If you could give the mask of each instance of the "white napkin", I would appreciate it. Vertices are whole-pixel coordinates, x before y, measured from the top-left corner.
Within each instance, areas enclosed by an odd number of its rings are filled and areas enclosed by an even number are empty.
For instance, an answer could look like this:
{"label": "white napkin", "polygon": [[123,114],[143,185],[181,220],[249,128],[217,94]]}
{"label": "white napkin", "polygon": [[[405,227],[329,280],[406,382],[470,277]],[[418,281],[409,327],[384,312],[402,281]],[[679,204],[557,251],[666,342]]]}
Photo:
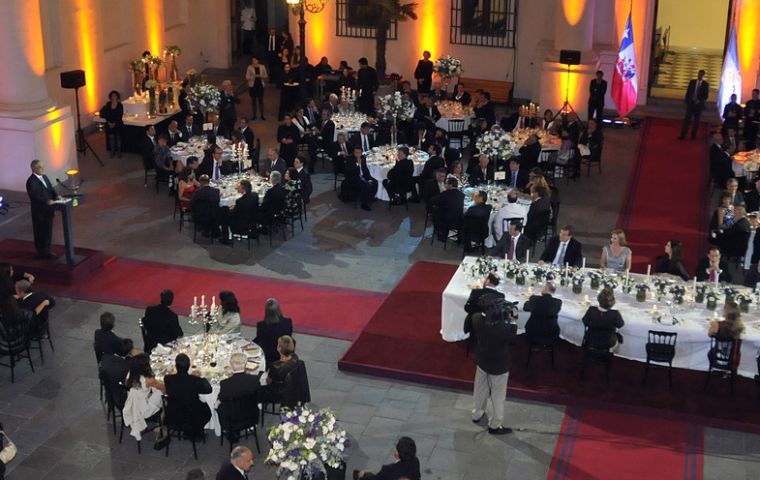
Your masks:
{"label": "white napkin", "polygon": [[172,349],[161,344],[159,344],[153,349],[153,353],[160,355],[166,355],[170,353],[171,353]]}

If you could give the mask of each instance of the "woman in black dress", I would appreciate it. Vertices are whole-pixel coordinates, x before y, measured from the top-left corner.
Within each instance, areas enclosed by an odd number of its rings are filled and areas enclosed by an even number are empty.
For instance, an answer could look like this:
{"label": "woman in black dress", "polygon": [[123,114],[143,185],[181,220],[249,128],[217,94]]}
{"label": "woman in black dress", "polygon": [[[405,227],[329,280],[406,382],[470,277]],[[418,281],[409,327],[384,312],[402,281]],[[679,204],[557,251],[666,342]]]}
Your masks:
{"label": "woman in black dress", "polygon": [[268,366],[279,359],[279,354],[277,350],[277,342],[279,338],[286,335],[292,337],[293,328],[291,319],[283,316],[278,302],[275,298],[270,298],[266,301],[265,308],[265,319],[256,323],[256,336],[253,341],[263,349]]}
{"label": "woman in black dress", "polygon": [[671,240],[665,244],[665,255],[659,256],[656,261],[656,272],[678,277],[685,281],[689,279],[689,274],[682,260],[682,243],[678,240]]}
{"label": "woman in black dress", "polygon": [[458,102],[465,106],[469,105],[471,102],[471,98],[470,93],[466,92],[465,87],[463,83],[460,82],[456,84],[454,91],[453,100]]}
{"label": "woman in black dress", "polygon": [[120,95],[117,90],[112,90],[109,94],[109,101],[101,109],[99,115],[106,121],[105,128],[108,149],[111,153],[110,158],[117,156],[121,159],[121,137],[123,126],[123,106],[120,100]]}
{"label": "woman in black dress", "polygon": [[624,322],[621,315],[618,311],[612,309],[615,303],[614,292],[608,288],[604,288],[597,296],[599,307],[593,306],[589,307],[582,320],[587,329],[583,342],[585,347],[593,348],[597,350],[607,350],[611,351],[615,350],[622,338],[616,331],[624,326]]}
{"label": "woman in black dress", "polygon": [[265,120],[264,113],[264,83],[268,77],[268,73],[265,67],[256,56],[253,56],[250,65],[247,67],[246,78],[249,88],[249,94],[251,98],[252,114],[251,120],[255,120],[257,113],[257,105],[261,120]]}

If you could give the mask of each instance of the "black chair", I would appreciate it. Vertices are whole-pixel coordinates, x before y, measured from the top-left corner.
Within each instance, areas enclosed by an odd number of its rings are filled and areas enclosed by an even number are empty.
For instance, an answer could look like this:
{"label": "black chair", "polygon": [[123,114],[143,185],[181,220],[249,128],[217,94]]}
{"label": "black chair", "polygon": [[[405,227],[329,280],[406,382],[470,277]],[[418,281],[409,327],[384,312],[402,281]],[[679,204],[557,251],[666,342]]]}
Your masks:
{"label": "black chair", "polygon": [[533,350],[549,352],[550,353],[551,365],[553,369],[556,369],[554,351],[559,338],[558,336],[550,337],[530,336],[526,336],[528,343],[528,353],[526,361],[526,366],[529,366]]}
{"label": "black chair", "polygon": [[450,146],[455,139],[458,144],[460,149],[464,147],[463,140],[465,136],[464,119],[450,119],[448,122],[449,131],[448,132],[448,136],[450,140]]}
{"label": "black chair", "polygon": [[240,241],[247,240],[247,247],[250,252],[251,245],[251,238],[255,238],[258,245],[260,245],[260,237],[258,233],[258,225],[254,219],[245,232],[230,232],[231,238],[231,247],[234,248],[235,242]]}
{"label": "black chair", "polygon": [[270,248],[273,244],[273,236],[276,230],[282,231],[283,241],[287,241],[287,218],[284,211],[274,215],[271,223],[266,226],[268,230]]}
{"label": "black chair", "polygon": [[334,191],[338,191],[337,190],[338,181],[345,179],[345,161],[342,156],[336,155],[332,160],[333,167],[334,181]]}
{"label": "black chair", "polygon": [[591,346],[587,340],[588,328],[587,326],[582,343],[583,359],[580,378],[584,379],[586,367],[589,361],[594,361],[605,365],[605,378],[607,383],[609,383],[609,372],[612,360],[614,357],[614,353],[609,351],[607,348],[598,348],[592,345]]}
{"label": "black chair", "polygon": [[430,203],[426,203],[425,216],[425,221],[424,225],[423,232],[426,232],[428,223],[429,221],[432,222],[436,214],[437,206]]}
{"label": "black chair", "polygon": [[163,183],[167,185],[167,187],[171,188],[172,183],[172,178],[173,172],[161,169],[155,169],[155,190],[158,195],[159,191],[159,185]]}
{"label": "black chair", "polygon": [[[191,441],[195,460],[198,459],[196,443],[197,439],[201,438],[203,443],[206,443],[205,431],[202,425],[199,429],[194,425],[192,415],[188,412],[173,411],[171,423],[169,420],[170,416],[168,414],[166,424],[167,434],[170,438],[169,442],[166,446],[165,456],[168,457],[172,437],[181,440],[185,439]],[[164,411],[167,412],[167,400],[164,396]]]}
{"label": "black chair", "polygon": [[703,390],[706,391],[713,372],[719,373],[723,375],[728,375],[730,379],[730,390],[733,395],[734,384],[737,373],[737,368],[739,363],[742,340],[738,339],[733,339],[721,340],[711,336],[711,346],[708,355],[709,366],[707,371]]}
{"label": "black chair", "polygon": [[[144,154],[143,153],[142,158],[144,170],[144,187],[147,188],[148,186],[148,176],[151,171],[156,175],[156,169],[152,154],[148,155]],[[158,183],[156,183],[156,190],[158,190]]]}
{"label": "black chair", "polygon": [[16,363],[23,358],[27,358],[33,373],[34,371],[34,366],[32,362],[30,351],[30,321],[28,317],[24,316],[14,321],[7,321],[0,316],[0,357],[9,357],[9,363],[0,363],[0,365],[11,368],[11,382],[15,384],[15,371]]}
{"label": "black chair", "polygon": [[107,419],[111,420],[114,436],[117,432],[116,417],[120,417],[120,421],[123,429],[124,424],[123,415],[123,409],[127,396],[127,389],[122,383],[108,377],[102,369],[99,372],[99,379],[105,392],[105,398],[107,409],[106,413]]}
{"label": "black chair", "polygon": [[178,212],[180,216],[179,225],[179,230],[181,233],[184,223],[192,218],[188,208],[183,207],[180,200],[179,195],[179,190],[177,189],[174,196],[175,198],[173,216],[175,220]]}
{"label": "black chair", "polygon": [[[30,348],[34,348],[39,349],[41,360],[44,364],[43,340],[47,340],[50,346],[51,351],[55,351],[49,326],[49,313],[52,306],[48,306],[33,319],[33,324],[30,328]],[[36,342],[36,346],[31,342]]]}
{"label": "black chair", "polygon": [[[142,430],[141,434],[145,434],[151,431],[157,427],[163,427],[162,414],[162,410],[152,416],[146,419],[146,428]],[[126,425],[124,421],[123,410],[123,405],[118,411],[120,418],[119,440],[119,444],[121,444],[123,440],[123,435]],[[136,440],[138,454],[141,454],[141,440]],[[120,388],[124,390],[124,394],[128,396],[128,388],[120,383]]]}
{"label": "black chair", "polygon": [[[293,408],[298,405],[302,405],[311,401],[309,384],[305,364],[302,360],[299,360],[297,366],[286,375],[284,381],[278,383],[274,383],[262,390],[260,397],[260,403],[262,404],[261,417],[261,425],[264,426],[264,414],[279,415],[282,408]],[[267,405],[271,405],[271,409],[267,410]]]}
{"label": "black chair", "polygon": [[602,174],[601,165],[602,143],[597,147],[590,148],[590,155],[581,156],[580,165],[581,171],[584,165],[588,166],[587,167],[587,177],[590,176],[590,171],[592,166],[596,166],[600,175]]}
{"label": "black chair", "polygon": [[223,445],[224,439],[226,434],[231,450],[234,444],[239,443],[241,436],[241,432],[245,434],[245,438],[248,438],[249,430],[253,428],[253,433],[258,453],[261,453],[257,432],[257,425],[260,418],[260,414],[258,406],[259,399],[257,394],[249,395],[223,400],[218,408],[222,432],[220,439],[220,445]]}
{"label": "black chair", "polygon": [[303,221],[304,205],[302,196],[300,191],[294,191],[292,192],[288,192],[289,197],[287,201],[287,205],[284,213],[285,221],[291,226],[291,235],[295,237],[295,223],[297,220],[300,224],[302,231],[304,230]]}
{"label": "black chair", "polygon": [[669,387],[672,387],[672,362],[675,355],[675,351],[677,339],[677,333],[673,332],[656,331],[648,330],[648,341],[645,347],[647,357],[643,379],[643,385],[647,381],[650,362],[663,363],[668,363],[668,373]]}
{"label": "black chair", "polygon": [[[392,195],[388,192],[389,196],[388,209],[390,211],[392,207],[396,205],[403,204],[408,212],[409,207],[408,196],[413,190],[415,188],[413,180],[410,180],[409,182],[401,186],[400,191],[396,192]],[[394,203],[394,199],[398,199],[399,203]]]}
{"label": "black chair", "polygon": [[462,233],[463,231],[461,226],[462,222],[461,216],[458,220],[454,225],[447,225],[444,232],[440,232],[438,227],[433,223],[433,231],[431,237],[431,245],[433,245],[439,233],[443,236],[444,240],[443,242],[444,246],[444,250],[446,250],[448,241],[450,239],[449,234],[452,231],[454,231],[457,237],[461,239]]}
{"label": "black chair", "polygon": [[488,224],[490,217],[476,217],[464,215],[462,228],[463,258],[468,251],[476,249],[480,249],[482,255],[486,255],[485,242],[489,233]]}

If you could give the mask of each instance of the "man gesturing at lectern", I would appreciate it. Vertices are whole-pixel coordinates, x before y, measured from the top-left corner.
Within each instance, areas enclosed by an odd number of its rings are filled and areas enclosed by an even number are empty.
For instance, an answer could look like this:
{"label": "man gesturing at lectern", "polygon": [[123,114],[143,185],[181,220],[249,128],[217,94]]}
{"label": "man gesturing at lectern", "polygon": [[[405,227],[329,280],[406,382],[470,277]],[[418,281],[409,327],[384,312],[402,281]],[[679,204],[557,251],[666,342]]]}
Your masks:
{"label": "man gesturing at lectern", "polygon": [[48,259],[54,259],[58,258],[51,251],[53,220],[55,211],[53,207],[54,201],[60,198],[49,179],[44,173],[44,166],[40,160],[33,160],[30,165],[32,172],[26,183],[26,190],[30,199],[35,245],[39,258]]}

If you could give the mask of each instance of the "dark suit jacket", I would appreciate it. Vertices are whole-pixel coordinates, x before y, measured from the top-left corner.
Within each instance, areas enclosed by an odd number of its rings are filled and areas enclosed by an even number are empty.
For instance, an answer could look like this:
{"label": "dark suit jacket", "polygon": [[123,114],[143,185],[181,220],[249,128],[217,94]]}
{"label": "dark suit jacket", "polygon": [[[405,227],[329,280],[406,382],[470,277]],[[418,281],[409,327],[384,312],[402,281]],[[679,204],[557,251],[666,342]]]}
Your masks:
{"label": "dark suit jacket", "polygon": [[383,465],[380,471],[376,474],[368,474],[362,477],[362,480],[387,480],[403,478],[407,478],[410,480],[420,480],[421,477],[419,460],[416,457],[408,461],[400,461],[391,464]]}
{"label": "dark suit jacket", "polygon": [[359,68],[357,76],[357,85],[361,92],[362,96],[366,96],[375,92],[379,86],[377,72],[373,67],[367,67],[365,68]]}
{"label": "dark suit jacket", "polygon": [[528,336],[537,337],[545,337],[554,338],[559,335],[558,316],[562,306],[562,300],[555,298],[551,294],[532,295],[524,305],[524,310],[531,313],[525,327]]}
{"label": "dark suit jacket", "polygon": [[286,317],[282,317],[278,323],[270,323],[263,320],[256,323],[256,336],[253,341],[263,349],[268,366],[269,365],[279,359],[279,354],[277,351],[277,342],[280,337],[285,335],[292,336],[293,331],[292,320]]}
{"label": "dark suit jacket", "polygon": [[94,334],[94,347],[96,354],[101,356],[108,355],[117,355],[122,356],[127,354],[129,352],[123,350],[123,339],[119,337],[112,331],[106,331],[101,329],[97,329]]}
{"label": "dark suit jacket", "polygon": [[445,168],[446,166],[445,160],[439,156],[432,156],[426,162],[423,167],[423,169],[419,175],[420,179],[426,181],[434,177],[435,171],[439,168]]}
{"label": "dark suit jacket", "polygon": [[264,168],[265,172],[271,173],[272,171],[276,171],[280,172],[283,176],[287,168],[287,165],[284,159],[278,156],[273,168],[271,160],[267,158],[264,162]]}
{"label": "dark suit jacket", "polygon": [[186,140],[193,136],[198,136],[202,133],[200,128],[198,125],[194,124],[189,127],[183,124],[178,127],[181,132],[182,132],[184,137],[183,141],[188,141]]}
{"label": "dark suit jacket", "polygon": [[420,139],[418,132],[409,139],[409,145],[414,147],[420,150],[427,151],[428,147],[435,142],[434,135],[427,130],[421,145],[420,147],[419,137]]}
{"label": "dark suit jacket", "polygon": [[[351,144],[351,148],[349,150],[349,155],[353,155],[352,151],[353,147],[360,147],[364,150],[362,143],[361,134],[358,132],[351,136],[349,143]],[[367,133],[367,140],[371,149],[379,145],[371,133]]]}
{"label": "dark suit jacket", "polygon": [[253,227],[258,220],[259,216],[259,200],[257,192],[246,193],[238,198],[235,203],[235,208],[230,211],[230,228],[233,233],[243,233],[247,232],[249,228]]}
{"label": "dark suit jacket", "polygon": [[597,82],[596,78],[590,81],[589,90],[589,96],[588,103],[591,104],[604,106],[605,95],[607,91],[607,80],[601,80],[601,82]]}
{"label": "dark suit jacket", "polygon": [[115,396],[114,400],[117,406],[122,407],[126,401],[127,393],[119,384],[125,380],[133,362],[131,358],[119,356],[111,354],[107,354],[102,357],[99,367],[99,375],[108,389]]}
{"label": "dark suit jacket", "polygon": [[44,292],[40,291],[38,292],[32,292],[30,295],[23,299],[18,299],[18,305],[23,309],[28,310],[34,312],[38,305],[40,305],[43,301],[47,300],[51,303],[41,312],[40,316],[47,315],[46,311],[55,306],[55,302],[54,298]]}
{"label": "dark suit jacket", "polygon": [[218,189],[208,186],[197,189],[192,195],[189,206],[192,213],[194,221],[199,224],[207,225],[212,224],[217,220],[220,198],[220,193]]}
{"label": "dark suit jacket", "polygon": [[175,423],[189,418],[197,428],[202,428],[212,416],[208,406],[199,399],[199,394],[207,394],[212,392],[212,387],[206,379],[185,373],[179,373],[165,376],[164,381],[168,398],[167,419],[168,423]]}
{"label": "dark suit jacket", "polygon": [[245,130],[241,132],[243,137],[244,142],[248,145],[249,153],[249,155],[252,151],[254,147],[254,139],[255,139],[253,131],[250,127],[246,127]]}
{"label": "dark suit jacket", "polygon": [[326,121],[321,123],[320,128],[320,135],[322,139],[321,144],[322,148],[329,154],[332,148],[334,142],[335,134],[335,124],[333,120],[329,119]]}
{"label": "dark suit jacket", "polygon": [[239,372],[221,381],[220,386],[219,400],[223,402],[230,399],[245,396],[253,395],[257,393],[261,386],[260,379],[260,375],[250,375],[243,372]]}
{"label": "dark suit jacket", "polygon": [[[520,168],[517,172],[516,184],[515,187],[521,190],[527,185],[528,181],[528,174],[526,170]],[[506,176],[505,181],[508,186],[512,187],[512,177],[513,173],[509,168],[505,172]]]}
{"label": "dark suit jacket", "polygon": [[[428,124],[428,128],[431,124],[433,125],[442,117],[438,109],[435,105],[431,105],[429,109],[427,105],[420,105],[416,110],[414,115],[414,119],[419,122],[423,122]],[[432,120],[428,118],[430,116]]]}
{"label": "dark suit jacket", "polygon": [[216,475],[216,480],[246,480],[246,477],[240,474],[240,472],[230,462],[226,462],[220,469]]}
{"label": "dark suit jacket", "polygon": [[[735,176],[732,167],[732,161],[728,153],[718,144],[712,144],[710,148],[710,174],[717,185],[721,188],[725,188],[727,181]],[[748,211],[754,211],[749,209],[749,204],[748,207]]]}
{"label": "dark suit jacket", "polygon": [[298,174],[298,178],[301,183],[302,198],[305,204],[308,204],[310,201],[310,196],[313,191],[313,186],[310,174],[308,172],[304,167]]}
{"label": "dark suit jacket", "polygon": [[478,340],[476,350],[476,363],[483,371],[490,375],[500,375],[509,372],[511,363],[510,352],[511,348],[509,347],[515,340],[517,328],[516,324],[501,322],[487,323],[482,315],[476,315],[473,319],[473,325],[474,333]]}
{"label": "dark suit jacket", "polygon": [[176,132],[167,131],[166,135],[168,140],[167,146],[171,147],[177,144],[178,142],[187,141],[188,137],[185,137],[185,134],[178,128]]}
{"label": "dark suit jacket", "polygon": [[405,157],[405,159],[397,161],[395,165],[388,171],[387,177],[390,184],[394,186],[394,191],[407,191],[411,188],[414,171],[414,165],[411,159]]}
{"label": "dark suit jacket", "polygon": [[286,204],[286,199],[287,193],[283,187],[284,186],[278,184],[269,189],[265,194],[261,207],[261,216],[263,224],[269,224],[275,215],[282,212],[285,208]]}
{"label": "dark suit jacket", "polygon": [[[582,244],[574,238],[571,238],[566,248],[564,258],[564,263],[568,263],[572,267],[581,267],[582,263]],[[553,236],[548,241],[546,247],[542,253],[541,258],[544,262],[551,263],[554,259],[557,253],[560,243],[558,236]]]}
{"label": "dark suit jacket", "polygon": [[466,314],[463,329],[464,333],[473,333],[473,329],[472,316],[477,313],[483,313],[485,309],[484,301],[489,298],[505,298],[504,294],[491,287],[480,288],[472,289],[469,297],[464,307]]}
{"label": "dark suit jacket", "polygon": [[483,171],[479,165],[475,166],[472,171],[472,175],[469,183],[479,184],[483,184],[489,181],[493,181],[494,177],[494,167],[490,162],[486,170],[486,174],[484,176]]}
{"label": "dark suit jacket", "polygon": [[414,73],[414,77],[418,82],[418,87],[421,91],[426,92],[430,90],[432,82],[433,62],[429,60],[420,59],[415,69]]}
{"label": "dark suit jacket", "polygon": [[464,195],[459,189],[453,188],[440,193],[433,201],[433,204],[437,209],[435,217],[436,226],[445,228],[460,227],[461,221],[463,215],[464,201]]}
{"label": "dark suit jacket", "polygon": [[179,323],[177,313],[174,313],[169,306],[158,304],[146,308],[143,320],[143,325],[146,331],[144,351],[149,354],[158,343],[165,345],[184,335]]}
{"label": "dark suit jacket", "polygon": [[[697,266],[696,272],[696,276],[698,281],[708,281],[710,276],[707,272],[707,270],[709,267],[709,258],[704,258],[700,260]],[[731,283],[731,276],[728,270],[728,264],[725,260],[721,259],[719,263],[719,268],[722,272],[719,277],[718,281]]]}
{"label": "dark suit jacket", "polygon": [[524,233],[533,241],[537,240],[538,236],[542,233],[544,228],[548,225],[551,217],[551,207],[549,197],[545,197],[533,202],[530,207],[528,213]]}
{"label": "dark suit jacket", "polygon": [[474,108],[474,114],[476,118],[481,119],[485,119],[487,122],[489,127],[495,123],[495,111],[492,103],[489,100],[485,105],[478,107]]}
{"label": "dark suit jacket", "polygon": [[[515,247],[515,260],[524,261],[527,252],[530,247],[531,241],[525,234],[521,234],[518,238]],[[494,248],[493,255],[498,257],[503,258],[509,253],[509,249],[511,242],[511,236],[505,232],[505,233]]]}
{"label": "dark suit jacket", "polygon": [[42,175],[48,185],[47,189],[33,173],[26,181],[26,188],[31,204],[31,208],[33,219],[44,217],[52,217],[54,214],[54,210],[51,206],[47,204],[48,200],[55,200],[57,195],[52,184],[47,176]]}
{"label": "dark suit jacket", "polygon": [[[707,81],[703,79],[700,85],[699,92],[697,92],[697,101],[696,103],[698,108],[704,108],[705,102],[709,95],[709,85]],[[693,100],[694,94],[696,87],[697,79],[692,79],[689,83],[686,94],[684,100],[687,105],[693,104]]]}
{"label": "dark suit jacket", "polygon": [[616,331],[624,326],[624,322],[620,313],[616,310],[609,310],[603,313],[597,306],[590,306],[582,319],[583,323],[589,328],[584,338],[584,342],[588,345],[600,349],[607,349],[613,347],[618,341]]}
{"label": "dark suit jacket", "polygon": [[541,146],[539,142],[535,142],[537,143],[523,145],[519,150],[519,156],[520,164],[521,168],[527,171],[538,165],[538,161],[540,157],[541,151]]}
{"label": "dark suit jacket", "polygon": [[438,181],[434,178],[428,178],[423,182],[422,188],[421,195],[426,204],[432,206],[434,203],[436,198],[442,193],[439,189]]}

